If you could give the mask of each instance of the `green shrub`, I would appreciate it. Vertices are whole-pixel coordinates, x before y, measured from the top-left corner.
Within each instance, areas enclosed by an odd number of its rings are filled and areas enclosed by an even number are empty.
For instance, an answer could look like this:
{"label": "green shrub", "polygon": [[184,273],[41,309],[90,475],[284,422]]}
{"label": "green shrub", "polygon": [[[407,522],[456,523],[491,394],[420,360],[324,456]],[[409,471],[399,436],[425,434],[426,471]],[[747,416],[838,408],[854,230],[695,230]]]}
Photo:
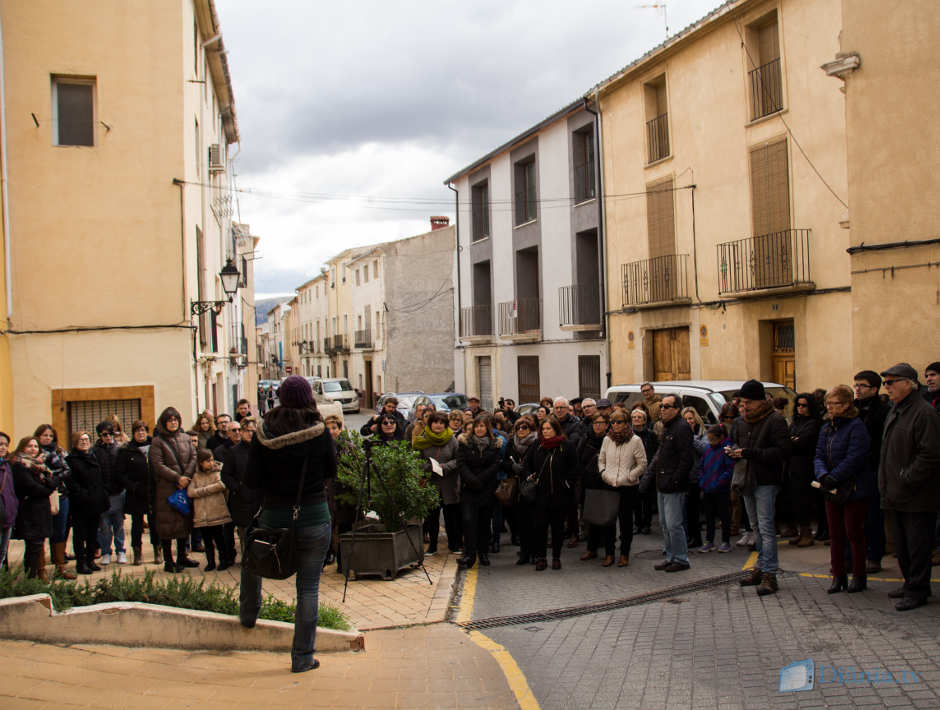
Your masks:
{"label": "green shrub", "polygon": [[[48,593],[52,599],[56,610],[63,610],[78,606],[120,601],[141,602],[238,616],[239,607],[237,590],[217,583],[206,585],[204,579],[197,580],[187,576],[177,576],[162,580],[156,578],[153,571],[146,571],[142,577],[123,575],[118,571],[113,572],[110,578],[103,578],[92,584],[89,580],[77,581],[56,580],[46,583],[39,578],[27,578],[21,566],[8,571],[0,569],[0,598],[16,597],[42,593]],[[262,601],[259,618],[293,623],[296,605],[283,602],[270,595]],[[347,630],[351,627],[344,615],[337,609],[329,605],[320,605],[318,625],[324,628]]]}
{"label": "green shrub", "polygon": [[[403,521],[415,519],[423,520],[439,503],[439,495],[437,489],[430,480],[432,475],[425,470],[425,460],[403,440],[372,447],[372,462],[375,470],[370,480],[371,498],[363,501],[363,513],[373,509],[388,531],[402,530]],[[362,438],[357,431],[345,433],[347,438],[341,442],[337,476],[340,484],[336,498],[342,503],[355,507],[357,501],[365,460]]]}

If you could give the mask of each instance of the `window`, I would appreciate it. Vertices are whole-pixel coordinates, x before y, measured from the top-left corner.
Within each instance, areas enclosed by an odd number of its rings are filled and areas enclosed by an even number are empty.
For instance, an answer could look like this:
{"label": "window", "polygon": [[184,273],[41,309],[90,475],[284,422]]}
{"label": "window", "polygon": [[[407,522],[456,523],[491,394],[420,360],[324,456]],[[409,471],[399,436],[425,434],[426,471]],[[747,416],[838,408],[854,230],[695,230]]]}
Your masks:
{"label": "window", "polygon": [[95,78],[88,79],[53,77],[52,86],[52,103],[54,144],[61,146],[94,146],[94,108]]}
{"label": "window", "polygon": [[753,229],[755,236],[765,235],[790,229],[790,218],[787,143],[785,139],[753,149],[750,154]]}
{"label": "window", "polygon": [[650,258],[675,254],[674,200],[673,189],[673,179],[669,179],[647,186],[647,212],[649,251]]}
{"label": "window", "polygon": [[601,396],[600,373],[600,355],[578,355],[579,396],[583,398],[588,398],[599,399]]}
{"label": "window", "polygon": [[488,237],[490,232],[489,215],[489,210],[488,181],[483,181],[474,185],[471,192],[472,210],[472,236],[474,242],[484,238]]}
{"label": "window", "polygon": [[595,162],[593,125],[588,125],[573,134],[574,193],[577,202],[581,202],[595,197]]}
{"label": "window", "polygon": [[670,155],[666,85],[664,73],[644,85],[644,94],[646,113],[648,163],[652,163],[663,159]]}
{"label": "window", "polygon": [[376,260],[374,261],[373,262],[373,277],[374,279],[378,279],[379,275],[378,270],[378,261]]}
{"label": "window", "polygon": [[537,203],[535,161],[534,155],[515,164],[514,169],[515,193],[515,224],[520,225],[536,219],[537,214],[536,207]]}
{"label": "window", "polygon": [[197,176],[201,176],[201,151],[200,146],[201,142],[200,135],[200,129],[198,119],[194,119],[194,136],[195,152],[196,172]]}
{"label": "window", "polygon": [[752,105],[751,121],[782,110],[782,84],[777,13],[773,11],[748,26],[745,45],[749,64],[753,68],[748,72]]}
{"label": "window", "polygon": [[368,283],[369,281],[369,269],[367,264],[363,269],[363,279],[364,283]]}
{"label": "window", "polygon": [[[141,417],[141,398],[130,399],[71,401],[67,402],[67,418],[69,434],[84,431],[93,433],[97,424],[105,418],[116,414],[126,431],[130,429],[130,424]],[[60,436],[62,441],[69,440],[72,436],[64,437]]]}
{"label": "window", "polygon": [[518,389],[517,401],[519,404],[539,401],[541,395],[539,365],[539,356],[517,356],[517,363]]}
{"label": "window", "polygon": [[360,270],[356,268],[355,273],[355,282],[357,286],[359,286],[361,282],[360,281]]}

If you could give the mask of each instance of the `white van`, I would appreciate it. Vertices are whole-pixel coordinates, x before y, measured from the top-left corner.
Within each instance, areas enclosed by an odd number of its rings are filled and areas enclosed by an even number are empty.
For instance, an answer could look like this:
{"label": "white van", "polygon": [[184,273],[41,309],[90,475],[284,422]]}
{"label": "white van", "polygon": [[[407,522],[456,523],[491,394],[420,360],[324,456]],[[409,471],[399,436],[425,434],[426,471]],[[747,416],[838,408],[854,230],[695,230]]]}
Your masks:
{"label": "white van", "polygon": [[[681,401],[682,408],[690,406],[697,410],[706,426],[717,423],[722,406],[732,399],[735,392],[740,389],[744,381],[712,380],[687,380],[683,381],[663,381],[651,382],[658,398],[668,394],[677,395]],[[613,404],[622,404],[628,411],[637,401],[643,401],[643,396],[640,390],[641,384],[614,385],[607,390],[606,397]],[[792,406],[797,394],[791,389],[778,383],[762,382],[766,392],[771,398],[782,397],[788,398],[790,404],[787,409],[787,414],[792,414]]]}
{"label": "white van", "polygon": [[309,378],[315,393],[340,404],[344,413],[358,413],[360,409],[359,399],[358,395],[347,378]]}

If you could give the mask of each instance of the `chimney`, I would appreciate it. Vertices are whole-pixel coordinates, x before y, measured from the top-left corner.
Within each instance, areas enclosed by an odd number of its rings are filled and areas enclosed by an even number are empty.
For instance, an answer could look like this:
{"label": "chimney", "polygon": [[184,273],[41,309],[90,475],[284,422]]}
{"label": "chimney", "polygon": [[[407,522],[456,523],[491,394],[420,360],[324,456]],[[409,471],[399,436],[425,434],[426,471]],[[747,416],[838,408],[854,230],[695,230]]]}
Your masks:
{"label": "chimney", "polygon": [[449,217],[445,216],[430,216],[431,229],[432,231],[444,228],[449,225]]}

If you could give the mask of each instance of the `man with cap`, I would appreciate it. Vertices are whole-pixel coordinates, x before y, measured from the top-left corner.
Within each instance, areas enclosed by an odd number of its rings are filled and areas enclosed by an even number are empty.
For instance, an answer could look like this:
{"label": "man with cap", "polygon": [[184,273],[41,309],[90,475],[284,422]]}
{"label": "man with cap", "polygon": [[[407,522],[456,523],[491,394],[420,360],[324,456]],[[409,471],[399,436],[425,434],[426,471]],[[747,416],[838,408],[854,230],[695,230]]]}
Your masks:
{"label": "man with cap", "polygon": [[596,404],[597,412],[606,415],[610,415],[612,407],[612,402],[607,398],[600,398]]}
{"label": "man with cap", "polygon": [[783,481],[783,474],[790,454],[791,444],[787,422],[773,407],[761,382],[751,379],[744,383],[739,393],[741,416],[732,433],[732,446],[726,448],[726,453],[736,461],[736,469],[743,465],[746,481],[737,493],[743,497],[748,516],[755,526],[755,542],[758,553],[757,566],[739,581],[742,586],[757,586],[758,595],[774,594],[778,588],[776,576],[778,565],[775,513],[776,497]]}
{"label": "man with cap", "polygon": [[936,412],[940,413],[940,362],[933,362],[926,367],[925,372],[925,378],[926,386],[923,390],[923,396]]}
{"label": "man with cap", "polygon": [[481,412],[481,402],[480,398],[475,395],[471,395],[468,399],[468,407],[474,417]]}
{"label": "man with cap", "polygon": [[889,597],[898,599],[895,608],[901,612],[925,605],[930,592],[931,554],[934,540],[936,515],[940,507],[940,419],[926,400],[917,393],[917,373],[909,363],[900,363],[880,373],[892,404],[886,420],[880,455],[878,483],[882,507],[894,530],[894,540],[899,565],[905,581],[901,587],[889,593]]}

